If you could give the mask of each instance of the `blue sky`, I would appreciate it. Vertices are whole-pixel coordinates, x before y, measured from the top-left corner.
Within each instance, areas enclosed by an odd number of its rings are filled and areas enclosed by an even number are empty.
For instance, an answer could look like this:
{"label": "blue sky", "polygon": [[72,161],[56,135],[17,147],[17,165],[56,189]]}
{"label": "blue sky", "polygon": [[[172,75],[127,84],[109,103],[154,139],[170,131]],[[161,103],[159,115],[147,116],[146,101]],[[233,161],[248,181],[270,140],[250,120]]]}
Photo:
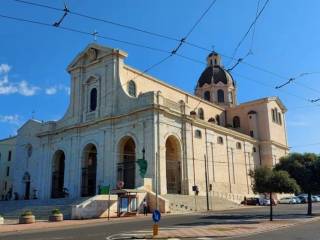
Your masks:
{"label": "blue sky", "polygon": [[[237,53],[236,58],[243,57],[251,48],[253,53],[244,60],[249,63],[285,77],[283,79],[245,64],[239,64],[232,73],[238,84],[238,102],[243,102],[267,96],[279,96],[289,110],[286,116],[290,147],[295,151],[308,151],[319,152],[320,140],[318,136],[320,131],[315,123],[320,121],[320,107],[305,100],[320,98],[319,78],[320,74],[310,74],[297,79],[279,91],[273,88],[291,78],[306,72],[319,72],[320,38],[318,14],[320,7],[320,1],[283,0],[281,1],[271,0],[256,25],[252,42],[252,31]],[[59,29],[19,22],[0,18],[0,139],[15,134],[16,130],[33,115],[40,120],[56,120],[63,116],[69,102],[69,76],[65,69],[79,51],[93,41],[93,37],[67,32]],[[76,0],[66,0],[71,10],[120,23],[171,36],[179,39],[184,36],[211,2],[211,0],[192,1],[188,0],[164,0],[160,1],[140,0],[99,0],[84,1]],[[227,56],[232,56],[233,51],[255,17],[258,0],[218,0],[189,37],[188,41],[216,51]],[[97,31],[102,35],[168,50],[172,50],[178,43],[159,38],[71,15],[68,15],[61,25],[89,32]],[[199,76],[204,69],[204,65],[174,56],[159,66],[151,70],[151,74],[164,81],[192,93]],[[12,0],[1,0],[0,14],[50,23],[57,21],[63,13],[19,3]],[[129,53],[126,63],[143,70],[166,56],[167,54],[98,38],[98,43],[122,49]],[[207,52],[184,44],[178,53],[204,62]],[[62,8],[64,1],[32,0],[32,1]],[[230,67],[230,59],[222,58],[223,64]],[[260,9],[265,1],[260,0]]]}

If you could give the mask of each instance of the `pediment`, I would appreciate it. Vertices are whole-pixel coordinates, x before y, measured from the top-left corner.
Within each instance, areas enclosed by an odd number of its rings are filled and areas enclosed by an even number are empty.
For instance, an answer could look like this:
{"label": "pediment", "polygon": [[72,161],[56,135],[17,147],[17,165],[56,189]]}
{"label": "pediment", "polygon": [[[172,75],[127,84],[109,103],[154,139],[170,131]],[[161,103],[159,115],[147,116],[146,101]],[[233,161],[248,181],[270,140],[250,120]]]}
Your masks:
{"label": "pediment", "polygon": [[[93,44],[90,44],[81,52],[74,58],[72,62],[68,65],[67,70],[69,72],[76,67],[85,66],[100,59],[104,56],[115,53],[120,53],[120,50],[119,50],[105,46],[100,45],[95,43],[91,43]],[[123,56],[127,56],[126,52],[121,51],[121,52]]]}

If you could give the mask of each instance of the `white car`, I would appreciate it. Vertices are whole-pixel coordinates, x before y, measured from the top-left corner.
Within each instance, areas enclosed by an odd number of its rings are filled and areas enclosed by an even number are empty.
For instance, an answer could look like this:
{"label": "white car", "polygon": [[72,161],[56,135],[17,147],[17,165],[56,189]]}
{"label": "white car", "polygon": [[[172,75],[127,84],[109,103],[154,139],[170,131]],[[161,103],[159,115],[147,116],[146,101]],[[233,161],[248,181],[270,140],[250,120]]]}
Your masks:
{"label": "white car", "polygon": [[259,201],[259,205],[263,205],[266,206],[270,205],[270,199],[262,198],[260,198]]}
{"label": "white car", "polygon": [[293,197],[286,197],[279,200],[280,205],[281,204],[295,204],[296,202],[295,198]]}

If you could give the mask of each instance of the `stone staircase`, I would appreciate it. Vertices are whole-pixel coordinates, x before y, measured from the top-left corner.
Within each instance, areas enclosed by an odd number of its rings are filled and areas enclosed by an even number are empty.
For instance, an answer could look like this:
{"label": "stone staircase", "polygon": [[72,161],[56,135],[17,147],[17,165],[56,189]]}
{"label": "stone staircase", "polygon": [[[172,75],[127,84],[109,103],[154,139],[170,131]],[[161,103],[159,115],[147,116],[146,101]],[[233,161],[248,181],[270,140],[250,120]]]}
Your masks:
{"label": "stone staircase", "polygon": [[[185,195],[171,194],[167,194],[162,196],[166,199],[169,200],[170,206],[170,212],[173,213],[182,213],[200,211],[198,212],[207,211],[207,203],[206,196],[199,196]],[[212,210],[223,210],[227,209],[238,208],[239,204],[236,203],[224,198],[222,198],[215,196],[210,196],[209,199],[209,209]]]}
{"label": "stone staircase", "polygon": [[59,199],[39,200],[24,200],[0,201],[0,214],[6,219],[18,219],[23,212],[30,209],[35,216],[37,220],[47,220],[53,209],[58,208],[64,215],[64,219],[71,219],[71,212],[72,206],[80,203],[86,200],[87,198],[70,199],[66,198]]}

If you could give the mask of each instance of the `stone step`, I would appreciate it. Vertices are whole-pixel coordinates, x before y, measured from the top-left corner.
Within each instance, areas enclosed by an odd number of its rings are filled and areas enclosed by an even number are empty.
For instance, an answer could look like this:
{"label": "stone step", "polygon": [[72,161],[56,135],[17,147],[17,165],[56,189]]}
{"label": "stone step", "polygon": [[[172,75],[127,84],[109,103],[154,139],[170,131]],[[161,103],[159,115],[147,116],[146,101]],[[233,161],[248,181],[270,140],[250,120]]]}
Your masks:
{"label": "stone step", "polygon": [[17,219],[24,211],[29,210],[36,216],[36,219],[42,219],[40,220],[48,219],[48,217],[51,213],[52,210],[58,208],[64,215],[64,219],[71,219],[71,212],[72,206],[80,203],[84,201],[89,198],[79,198],[77,199],[61,199],[39,200],[28,200],[6,201],[0,201],[0,214],[4,216],[5,219]]}
{"label": "stone step", "polygon": [[[174,213],[183,212],[206,211],[207,209],[207,200],[206,196],[199,196],[185,195],[171,194],[163,195],[163,197],[169,200],[170,207],[170,211]],[[214,197],[210,196],[209,199],[209,209],[212,210],[218,210],[229,209],[238,207],[238,204],[233,202],[229,200],[214,196]]]}

